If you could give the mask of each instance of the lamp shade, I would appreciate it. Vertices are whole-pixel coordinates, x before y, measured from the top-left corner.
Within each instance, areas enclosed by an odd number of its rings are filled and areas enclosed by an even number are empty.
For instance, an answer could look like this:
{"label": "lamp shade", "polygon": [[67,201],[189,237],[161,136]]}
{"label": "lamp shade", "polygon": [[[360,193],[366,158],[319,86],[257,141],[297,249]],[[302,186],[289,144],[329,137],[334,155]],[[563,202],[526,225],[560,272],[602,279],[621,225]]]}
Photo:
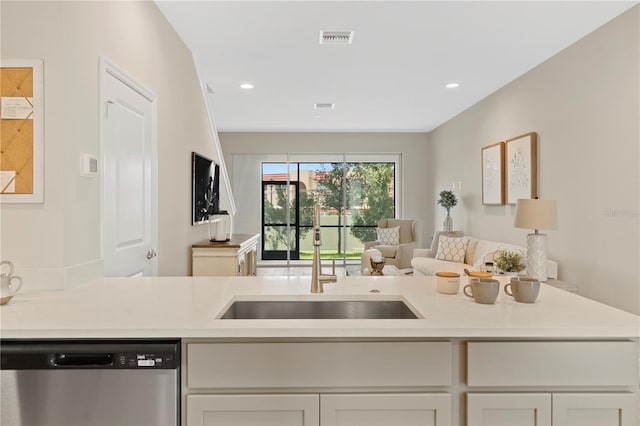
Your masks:
{"label": "lamp shade", "polygon": [[518,199],[516,204],[515,221],[514,226],[520,228],[540,230],[552,230],[557,229],[557,217],[556,200],[528,199]]}

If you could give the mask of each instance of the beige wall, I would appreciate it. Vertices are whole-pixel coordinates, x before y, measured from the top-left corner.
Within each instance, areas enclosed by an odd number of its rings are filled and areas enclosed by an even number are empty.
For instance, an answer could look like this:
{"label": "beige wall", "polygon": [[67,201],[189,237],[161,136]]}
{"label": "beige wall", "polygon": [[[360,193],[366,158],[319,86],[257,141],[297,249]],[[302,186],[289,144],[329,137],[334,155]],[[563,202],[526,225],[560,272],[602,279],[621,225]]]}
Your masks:
{"label": "beige wall", "polygon": [[1,53],[3,58],[42,58],[44,62],[44,115],[45,185],[44,204],[2,205],[0,258],[12,260],[25,280],[25,287],[60,287],[71,286],[102,274],[99,180],[78,177],[79,153],[100,154],[98,58],[106,57],[158,96],[158,183],[159,275],[188,275],[190,271],[190,244],[206,237],[206,228],[191,226],[191,150],[216,158],[208,121],[191,54],[152,2],[22,2],[1,1]]}
{"label": "beige wall", "polygon": [[539,197],[558,200],[559,230],[547,232],[549,256],[559,262],[560,278],[577,285],[584,296],[636,313],[640,313],[639,268],[639,147],[640,141],[639,78],[639,31],[640,9],[636,7],[589,35],[430,133],[431,156],[429,164],[433,171],[433,188],[447,187],[451,181],[462,181],[462,205],[453,209],[455,223],[470,235],[524,245],[528,231],[513,228],[514,206],[482,206],[481,201],[480,151],[481,147],[531,131],[538,132]]}
{"label": "beige wall", "polygon": [[[243,198],[259,199],[260,161],[267,154],[305,153],[328,154],[361,154],[377,153],[401,154],[402,186],[400,213],[403,217],[420,219],[423,224],[432,224],[431,208],[433,196],[431,187],[428,183],[428,169],[426,160],[428,156],[428,135],[423,133],[248,133],[220,132],[219,135],[233,188],[235,200],[239,207],[236,226],[241,232],[260,232],[260,212],[253,209],[256,213],[241,211],[240,207]],[[237,155],[251,155],[255,160],[255,165],[249,170],[239,170],[232,159]],[[255,192],[249,193],[249,189],[243,190],[236,180],[242,178],[256,180]],[[429,234],[425,228],[422,240],[424,244],[429,242],[425,238]]]}

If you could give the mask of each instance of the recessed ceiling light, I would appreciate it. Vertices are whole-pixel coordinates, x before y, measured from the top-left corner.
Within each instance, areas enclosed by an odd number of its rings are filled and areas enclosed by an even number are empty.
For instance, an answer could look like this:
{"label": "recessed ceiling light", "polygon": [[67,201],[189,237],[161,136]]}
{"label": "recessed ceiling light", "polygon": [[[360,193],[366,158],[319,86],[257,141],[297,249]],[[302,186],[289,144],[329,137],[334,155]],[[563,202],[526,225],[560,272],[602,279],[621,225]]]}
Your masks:
{"label": "recessed ceiling light", "polygon": [[245,89],[250,89],[254,88],[254,85],[250,83],[242,83],[241,85],[240,83],[240,88]]}
{"label": "recessed ceiling light", "polygon": [[445,87],[450,89],[453,88],[458,88],[460,85],[460,83],[455,82],[451,82],[447,84],[446,83]]}

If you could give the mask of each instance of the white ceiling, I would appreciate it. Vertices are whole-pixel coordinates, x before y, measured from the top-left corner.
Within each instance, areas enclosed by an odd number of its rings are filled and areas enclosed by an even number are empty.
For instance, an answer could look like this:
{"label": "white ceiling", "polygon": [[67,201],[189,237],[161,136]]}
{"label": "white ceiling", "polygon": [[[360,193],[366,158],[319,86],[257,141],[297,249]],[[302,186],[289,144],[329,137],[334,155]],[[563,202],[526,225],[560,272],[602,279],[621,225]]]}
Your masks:
{"label": "white ceiling", "polygon": [[[458,114],[634,5],[638,1],[496,1],[175,1],[155,1],[162,12],[194,54],[202,76],[213,91],[213,109],[219,131],[429,131]],[[318,45],[319,30],[355,30],[352,45]],[[335,110],[314,110],[313,103],[335,103]],[[246,91],[238,86],[243,82],[252,82],[256,88]],[[458,89],[445,89],[445,84],[451,81],[462,83]]]}

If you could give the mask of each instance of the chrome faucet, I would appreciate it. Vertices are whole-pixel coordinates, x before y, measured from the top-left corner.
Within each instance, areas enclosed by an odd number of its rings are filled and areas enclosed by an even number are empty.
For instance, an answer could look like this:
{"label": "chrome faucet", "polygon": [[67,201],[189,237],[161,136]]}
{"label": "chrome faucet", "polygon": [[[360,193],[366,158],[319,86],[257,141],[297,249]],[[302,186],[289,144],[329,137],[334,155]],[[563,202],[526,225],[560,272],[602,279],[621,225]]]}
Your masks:
{"label": "chrome faucet", "polygon": [[332,274],[328,275],[322,274],[321,258],[320,253],[321,240],[320,231],[320,209],[319,205],[314,205],[313,237],[313,261],[312,272],[311,293],[323,293],[323,283],[336,282],[337,278],[335,274],[335,259],[332,263]]}

